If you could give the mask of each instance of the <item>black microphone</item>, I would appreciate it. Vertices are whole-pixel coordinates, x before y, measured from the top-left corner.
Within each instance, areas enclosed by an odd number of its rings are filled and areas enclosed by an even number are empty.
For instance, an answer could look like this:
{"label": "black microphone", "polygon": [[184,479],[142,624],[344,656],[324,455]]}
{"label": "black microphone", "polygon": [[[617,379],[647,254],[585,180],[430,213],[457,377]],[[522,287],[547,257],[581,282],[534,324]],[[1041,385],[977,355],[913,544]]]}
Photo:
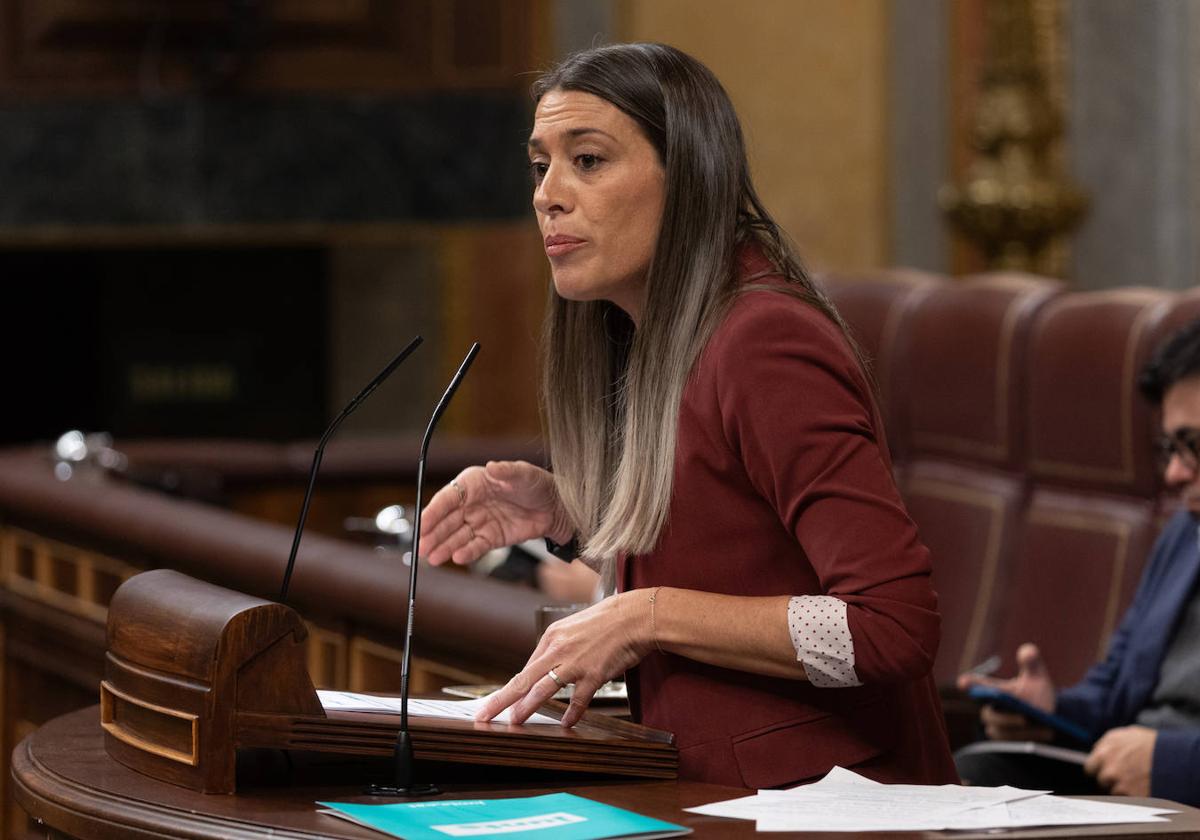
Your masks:
{"label": "black microphone", "polygon": [[280,603],[285,603],[289,589],[298,549],[305,524],[318,471],[326,444],[340,424],[390,375],[424,340],[418,335],[356,396],[347,405],[333,421],[322,435],[316,448],[307,486],[282,583],[279,599]]}
{"label": "black microphone", "polygon": [[412,779],[414,758],[408,723],[409,675],[413,634],[417,575],[419,560],[423,478],[427,453],[433,431],[480,349],[479,343],[475,342],[469,350],[432,414],[422,441],[418,463],[414,520],[414,534],[410,565],[407,622],[401,676],[401,721],[394,752],[394,785],[371,785],[366,792],[371,795],[410,797],[435,795],[439,792],[435,786],[428,784],[413,784]]}

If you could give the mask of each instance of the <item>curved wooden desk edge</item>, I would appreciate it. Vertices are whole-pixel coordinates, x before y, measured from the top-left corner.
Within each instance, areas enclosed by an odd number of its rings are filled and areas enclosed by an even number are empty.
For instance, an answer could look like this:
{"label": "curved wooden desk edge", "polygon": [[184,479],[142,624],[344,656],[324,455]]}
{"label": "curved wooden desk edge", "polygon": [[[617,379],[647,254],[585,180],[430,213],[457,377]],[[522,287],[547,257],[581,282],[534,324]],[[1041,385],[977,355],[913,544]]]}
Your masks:
{"label": "curved wooden desk edge", "polygon": [[130,775],[144,780],[146,794],[177,792],[182,799],[212,800],[215,806],[232,797],[202,794],[145,777],[114,762],[104,751],[101,737],[93,736],[90,740],[76,736],[85,726],[100,733],[98,707],[92,707],[59,717],[21,741],[12,754],[12,793],[15,800],[30,816],[67,836],[84,840],[160,840],[164,838],[258,840],[266,834],[287,840],[326,840],[331,837],[350,838],[380,838],[380,834],[334,820],[335,825],[312,831],[236,818],[179,805],[167,805],[126,793],[103,789],[91,780],[68,777],[39,758],[38,751],[46,746],[38,737],[70,735],[98,777]]}
{"label": "curved wooden desk edge", "polygon": [[[160,840],[164,838],[193,838],[203,840],[217,836],[240,840],[254,840],[263,836],[264,828],[261,824],[239,822],[113,795],[57,774],[39,762],[33,754],[31,736],[20,743],[12,755],[13,798],[32,818],[72,837],[120,840]],[[273,837],[312,840],[329,837],[327,833],[301,832],[275,828],[270,831]]]}
{"label": "curved wooden desk edge", "polygon": [[[311,840],[334,837],[349,840],[378,840],[385,835],[316,813],[315,800],[359,798],[359,789],[347,786],[284,786],[260,788],[245,796],[206,795],[141,776],[109,759],[103,748],[96,706],[59,717],[22,740],[11,757],[14,798],[29,814],[64,835],[85,840],[146,840],[173,837],[201,840],[261,838],[265,834],[287,840]],[[749,790],[686,782],[606,782],[591,784],[574,781],[565,786],[571,792],[690,827],[698,837],[749,838],[757,836],[753,822],[687,814],[683,808],[749,794]],[[1200,837],[1200,810],[1158,800],[1133,798],[1130,804],[1156,804],[1180,809],[1167,823],[1016,830],[1002,832],[1006,838],[1117,838],[1165,840]],[[447,795],[485,796],[534,795],[554,789],[547,786],[525,789],[500,784],[481,790],[478,785],[449,789]],[[995,840],[995,832],[927,832],[920,834],[890,832],[870,835],[881,840],[916,837],[962,840]],[[795,836],[842,838],[846,836],[809,834]]]}
{"label": "curved wooden desk edge", "polygon": [[[59,716],[25,738],[12,754],[13,798],[28,814],[66,836],[86,840],[114,840],[177,837],[200,840],[261,838],[265,835],[288,839],[339,838],[346,840],[376,840],[387,836],[317,812],[316,801],[361,800],[363,784],[336,780],[347,761],[299,781],[272,772],[237,795],[204,794],[145,776],[113,760],[105,751],[97,706]],[[498,767],[495,783],[449,783],[442,798],[536,795],[562,789],[678,823],[701,824],[718,819],[683,813],[682,808],[747,794],[746,790],[695,783],[618,779],[590,782],[576,774],[560,786],[547,781],[515,783]],[[731,836],[740,837],[753,835],[753,824],[740,824]]]}

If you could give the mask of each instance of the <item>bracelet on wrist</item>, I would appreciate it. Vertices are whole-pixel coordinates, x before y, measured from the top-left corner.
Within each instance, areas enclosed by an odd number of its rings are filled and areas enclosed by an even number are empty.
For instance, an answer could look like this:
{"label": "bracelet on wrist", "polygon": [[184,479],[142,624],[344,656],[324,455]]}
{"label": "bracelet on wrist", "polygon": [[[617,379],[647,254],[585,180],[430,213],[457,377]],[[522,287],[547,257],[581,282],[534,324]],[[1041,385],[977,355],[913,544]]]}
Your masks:
{"label": "bracelet on wrist", "polygon": [[664,653],[659,641],[657,631],[655,615],[655,606],[657,598],[662,587],[658,586],[653,589],[649,596],[651,637],[656,650],[660,653]]}

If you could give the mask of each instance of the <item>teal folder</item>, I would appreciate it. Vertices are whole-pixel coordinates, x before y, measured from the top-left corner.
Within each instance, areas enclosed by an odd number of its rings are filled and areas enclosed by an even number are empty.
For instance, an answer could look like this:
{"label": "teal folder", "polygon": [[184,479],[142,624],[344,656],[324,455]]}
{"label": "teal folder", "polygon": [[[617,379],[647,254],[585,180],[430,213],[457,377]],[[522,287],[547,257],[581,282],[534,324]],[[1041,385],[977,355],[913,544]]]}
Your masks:
{"label": "teal folder", "polygon": [[541,838],[557,840],[598,840],[602,838],[661,838],[691,834],[691,829],[566,793],[507,799],[436,800],[379,805],[331,802],[316,803],[329,809],[323,812],[408,840],[447,840],[451,838]]}

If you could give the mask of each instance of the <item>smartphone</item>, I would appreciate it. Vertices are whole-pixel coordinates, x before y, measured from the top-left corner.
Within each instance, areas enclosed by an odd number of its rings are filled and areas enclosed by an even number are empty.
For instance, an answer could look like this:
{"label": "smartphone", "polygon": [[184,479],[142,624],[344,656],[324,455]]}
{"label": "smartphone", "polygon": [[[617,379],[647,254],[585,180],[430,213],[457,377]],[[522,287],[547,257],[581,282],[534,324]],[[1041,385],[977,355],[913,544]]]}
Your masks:
{"label": "smartphone", "polygon": [[1078,724],[1061,716],[1044,711],[1009,693],[993,687],[978,685],[973,685],[967,689],[967,696],[981,704],[1021,714],[1032,722],[1046,726],[1055,732],[1078,743],[1090,746],[1095,740],[1089,732]]}

